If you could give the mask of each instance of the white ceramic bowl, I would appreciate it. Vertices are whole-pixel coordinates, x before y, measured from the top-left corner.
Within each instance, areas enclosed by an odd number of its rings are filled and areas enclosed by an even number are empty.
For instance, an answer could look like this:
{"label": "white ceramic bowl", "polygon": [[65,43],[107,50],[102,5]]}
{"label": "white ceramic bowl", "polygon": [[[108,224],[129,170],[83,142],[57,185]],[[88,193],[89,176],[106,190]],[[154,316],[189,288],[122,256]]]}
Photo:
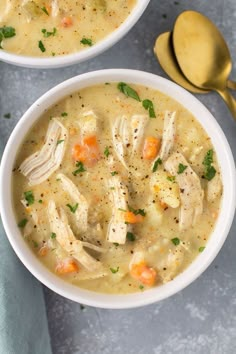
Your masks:
{"label": "white ceramic bowl", "polygon": [[[197,278],[211,263],[221,248],[228,234],[234,215],[236,199],[235,177],[235,167],[231,151],[223,132],[212,115],[195,97],[177,85],[170,81],[152,74],[133,70],[112,69],[87,73],[66,81],[52,89],[36,101],[21,118],[10,137],[3,155],[0,174],[0,207],[3,224],[13,249],[24,264],[35,277],[52,290],[65,297],[80,303],[105,308],[129,308],[149,304],[166,298],[176,293],[184,288]],[[182,274],[178,275],[173,281],[144,292],[126,295],[110,295],[91,292],[80,288],[64,281],[49,271],[35,256],[25,242],[17,226],[12,203],[11,176],[17,152],[26,134],[31,127],[44,112],[48,108],[66,96],[85,87],[106,82],[119,82],[119,81],[144,85],[157,89],[178,101],[193,114],[205,129],[212,140],[221,168],[224,188],[221,211],[214,230],[205,249]]]}
{"label": "white ceramic bowl", "polygon": [[48,57],[48,58],[26,56],[18,55],[4,51],[5,50],[0,50],[0,60],[4,61],[8,63],[23,67],[38,68],[56,68],[61,67],[68,66],[73,64],[82,62],[96,56],[106,50],[120,40],[135,24],[139,19],[146,8],[150,0],[137,0],[137,4],[122,25],[118,27],[118,29],[114,31],[99,42],[93,46],[78,52],[63,56]]}

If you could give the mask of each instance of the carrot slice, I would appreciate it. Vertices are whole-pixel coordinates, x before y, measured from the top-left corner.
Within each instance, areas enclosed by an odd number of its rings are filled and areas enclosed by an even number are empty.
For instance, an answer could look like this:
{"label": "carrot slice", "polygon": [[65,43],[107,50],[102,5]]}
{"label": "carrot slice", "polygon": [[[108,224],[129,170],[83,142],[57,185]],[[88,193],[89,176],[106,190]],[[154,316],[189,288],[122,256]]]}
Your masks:
{"label": "carrot slice", "polygon": [[74,145],[74,146],[72,150],[72,156],[75,161],[77,161],[86,162],[88,155],[87,147],[79,144],[78,144]]}
{"label": "carrot slice", "polygon": [[141,223],[143,221],[144,217],[141,215],[140,214],[136,215],[132,212],[130,211],[126,211],[124,214],[125,222],[130,224]]}
{"label": "carrot slice", "polygon": [[81,144],[77,144],[73,147],[72,152],[72,156],[74,160],[83,162],[88,166],[92,166],[99,160],[100,156],[99,146],[97,141],[97,137],[95,136],[88,136],[83,139],[83,143]]}
{"label": "carrot slice", "polygon": [[42,257],[46,256],[48,252],[48,250],[47,246],[44,245],[39,249],[38,254],[41,258]]}
{"label": "carrot slice", "polygon": [[56,267],[56,272],[61,275],[67,274],[70,273],[76,272],[80,269],[79,268],[76,262],[72,259],[68,259],[61,262],[60,261]]}
{"label": "carrot slice", "polygon": [[72,26],[73,22],[71,17],[64,17],[61,21],[63,27],[66,28]]}
{"label": "carrot slice", "polygon": [[153,286],[155,283],[157,275],[157,272],[152,268],[147,266],[145,262],[144,261],[137,264],[133,264],[131,268],[130,273],[132,277],[138,280],[143,284],[150,286]]}
{"label": "carrot slice", "polygon": [[148,138],[147,136],[144,142],[143,153],[143,158],[146,160],[150,160],[154,159],[157,155],[160,149],[160,145],[161,145],[160,141],[161,140],[155,137],[149,136]]}

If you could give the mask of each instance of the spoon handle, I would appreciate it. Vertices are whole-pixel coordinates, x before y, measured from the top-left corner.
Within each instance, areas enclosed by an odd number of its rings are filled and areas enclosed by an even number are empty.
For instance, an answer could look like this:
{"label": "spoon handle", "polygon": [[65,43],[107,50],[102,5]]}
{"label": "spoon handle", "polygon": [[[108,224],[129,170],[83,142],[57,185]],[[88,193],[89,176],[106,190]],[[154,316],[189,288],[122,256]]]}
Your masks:
{"label": "spoon handle", "polygon": [[233,96],[232,96],[227,88],[226,88],[222,90],[217,90],[218,94],[222,97],[229,109],[235,120],[236,120],[236,101]]}
{"label": "spoon handle", "polygon": [[231,80],[227,80],[227,86],[229,89],[236,90],[236,82]]}

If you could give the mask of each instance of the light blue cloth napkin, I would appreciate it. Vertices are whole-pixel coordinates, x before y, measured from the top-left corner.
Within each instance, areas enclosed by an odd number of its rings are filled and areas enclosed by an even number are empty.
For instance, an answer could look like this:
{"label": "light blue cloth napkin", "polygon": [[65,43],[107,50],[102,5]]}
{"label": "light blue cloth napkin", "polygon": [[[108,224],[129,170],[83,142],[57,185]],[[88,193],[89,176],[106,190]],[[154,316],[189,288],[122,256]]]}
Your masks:
{"label": "light blue cloth napkin", "polygon": [[51,350],[46,312],[42,288],[41,284],[35,279],[23,265],[17,257],[11,247],[8,241],[2,226],[2,222],[0,220],[0,353],[5,354],[52,354]]}

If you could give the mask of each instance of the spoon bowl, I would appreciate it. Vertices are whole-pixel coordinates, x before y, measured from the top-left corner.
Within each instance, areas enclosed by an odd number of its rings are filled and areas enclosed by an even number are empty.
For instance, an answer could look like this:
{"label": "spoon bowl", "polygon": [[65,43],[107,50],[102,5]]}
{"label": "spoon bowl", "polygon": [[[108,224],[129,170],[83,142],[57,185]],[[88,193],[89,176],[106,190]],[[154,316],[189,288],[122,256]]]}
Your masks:
{"label": "spoon bowl", "polygon": [[184,11],[176,20],[173,32],[173,45],[177,61],[185,77],[194,85],[203,89],[209,89],[217,91],[225,101],[235,119],[236,119],[236,102],[227,89],[227,80],[232,68],[232,63],[230,53],[222,35],[213,23],[206,16],[194,11]]}

